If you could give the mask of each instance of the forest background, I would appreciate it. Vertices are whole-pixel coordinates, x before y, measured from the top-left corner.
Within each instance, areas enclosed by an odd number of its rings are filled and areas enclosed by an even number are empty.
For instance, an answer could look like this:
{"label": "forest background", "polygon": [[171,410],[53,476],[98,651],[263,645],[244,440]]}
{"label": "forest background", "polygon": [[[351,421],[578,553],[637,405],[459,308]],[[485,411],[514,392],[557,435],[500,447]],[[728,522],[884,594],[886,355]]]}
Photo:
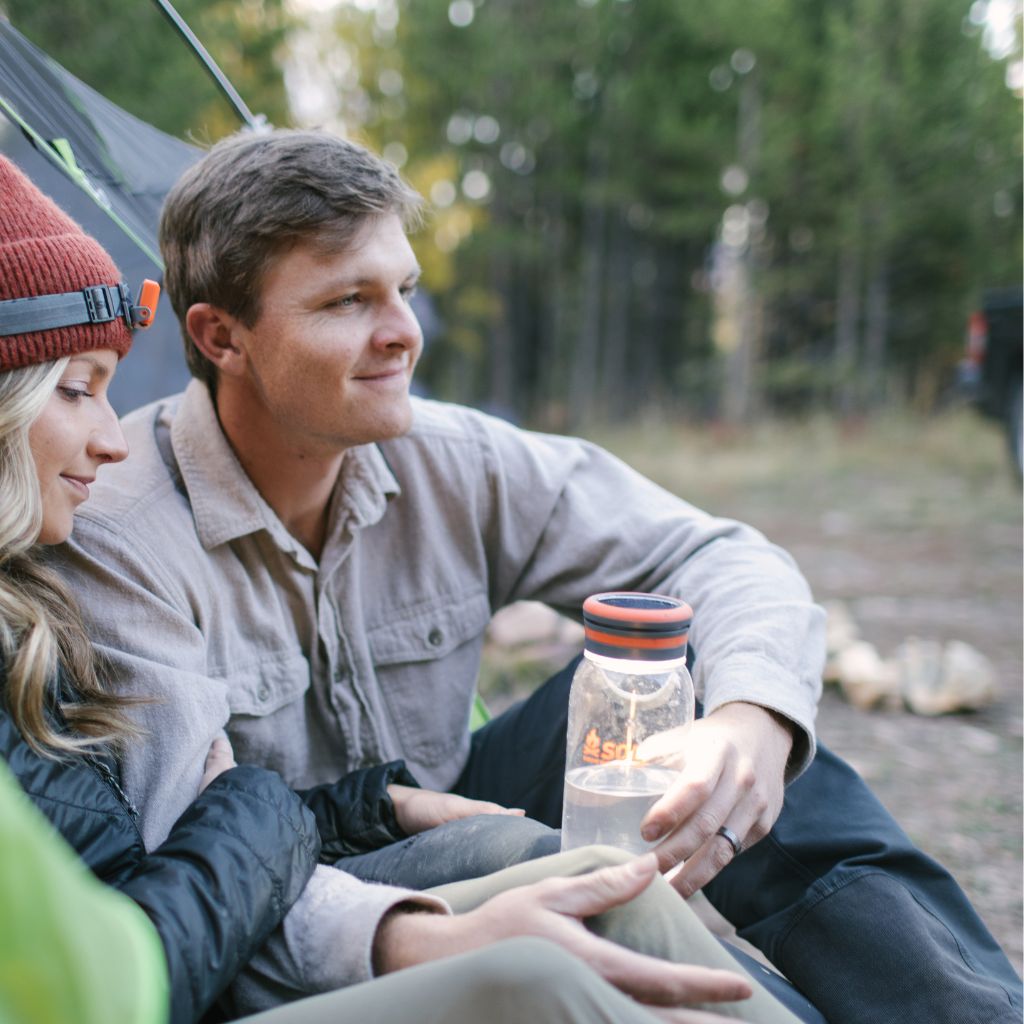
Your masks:
{"label": "forest background", "polygon": [[[983,288],[1021,282],[1021,121],[1020,4],[1015,0],[829,0],[716,0],[715,4],[641,0],[178,0],[178,8],[253,110],[279,125],[323,125],[360,139],[388,156],[431,203],[431,216],[415,247],[424,267],[426,351],[417,377],[429,392],[554,430],[646,417],[738,423],[821,410],[856,419],[885,403],[927,414],[948,398],[969,312]],[[0,0],[16,27],[102,94],[167,131],[205,144],[238,127],[237,119],[151,0]]]}

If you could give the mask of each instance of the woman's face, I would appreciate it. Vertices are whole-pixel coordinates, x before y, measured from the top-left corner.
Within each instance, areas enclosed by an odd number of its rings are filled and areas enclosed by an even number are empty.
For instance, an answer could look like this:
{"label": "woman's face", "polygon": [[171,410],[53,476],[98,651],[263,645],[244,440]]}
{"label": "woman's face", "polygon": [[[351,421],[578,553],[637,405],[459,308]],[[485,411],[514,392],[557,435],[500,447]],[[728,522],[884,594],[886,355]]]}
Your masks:
{"label": "woman's face", "polygon": [[72,357],[43,411],[29,428],[29,440],[39,482],[42,501],[43,519],[38,543],[58,544],[71,534],[74,510],[88,498],[89,488],[101,464],[122,461],[129,452],[117,418],[107,398],[108,388],[117,366],[118,356],[113,350],[98,350]]}

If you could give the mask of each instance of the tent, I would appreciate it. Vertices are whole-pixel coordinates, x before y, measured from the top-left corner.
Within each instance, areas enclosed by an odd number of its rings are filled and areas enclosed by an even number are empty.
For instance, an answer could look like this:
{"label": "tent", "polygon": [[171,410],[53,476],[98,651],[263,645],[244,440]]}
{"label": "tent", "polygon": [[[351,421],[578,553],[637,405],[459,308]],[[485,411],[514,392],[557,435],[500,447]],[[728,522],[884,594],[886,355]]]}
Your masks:
{"label": "tent", "polygon": [[[0,18],[0,150],[110,251],[134,294],[144,278],[162,279],[155,232],[163,197],[182,171],[199,157],[200,150],[132,116],[83,83],[20,34],[8,21]],[[166,298],[161,297],[154,326],[137,335],[132,354],[119,371],[111,390],[111,401],[120,413],[182,388],[188,379],[177,322]]]}

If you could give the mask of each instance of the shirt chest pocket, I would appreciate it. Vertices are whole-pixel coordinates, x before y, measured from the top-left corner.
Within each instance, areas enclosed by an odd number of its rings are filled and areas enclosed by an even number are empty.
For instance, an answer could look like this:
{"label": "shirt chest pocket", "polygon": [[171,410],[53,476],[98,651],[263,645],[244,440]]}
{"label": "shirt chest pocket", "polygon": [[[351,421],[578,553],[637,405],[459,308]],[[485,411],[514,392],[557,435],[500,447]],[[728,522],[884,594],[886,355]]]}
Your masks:
{"label": "shirt chest pocket", "polygon": [[300,699],[310,686],[310,669],[308,661],[300,653],[282,656],[271,657],[235,672],[226,679],[231,714],[261,717],[272,714]]}
{"label": "shirt chest pocket", "polygon": [[437,600],[408,607],[367,633],[375,673],[405,756],[412,764],[428,770],[454,764],[468,750],[468,725],[470,708],[476,688],[484,632],[492,616],[486,594],[479,592],[461,598]]}
{"label": "shirt chest pocket", "polygon": [[225,679],[231,716],[228,731],[237,763],[252,763],[276,770],[289,780],[304,778],[307,773],[306,759],[308,744],[303,738],[306,733],[306,710],[304,697],[310,686],[310,667],[305,657],[299,654],[272,656],[234,672]]}

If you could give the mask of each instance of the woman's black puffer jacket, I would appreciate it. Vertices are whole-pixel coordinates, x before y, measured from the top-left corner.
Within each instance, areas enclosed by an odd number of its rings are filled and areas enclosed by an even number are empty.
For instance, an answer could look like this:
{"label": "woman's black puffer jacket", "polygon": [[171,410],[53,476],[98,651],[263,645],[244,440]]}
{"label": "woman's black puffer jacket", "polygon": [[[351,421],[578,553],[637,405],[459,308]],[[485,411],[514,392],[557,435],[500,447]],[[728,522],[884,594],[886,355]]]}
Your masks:
{"label": "woman's black puffer jacket", "polygon": [[249,766],[234,767],[217,777],[182,815],[163,844],[147,854],[136,825],[137,812],[120,788],[117,764],[112,758],[93,756],[55,760],[38,755],[28,746],[0,703],[0,752],[27,793],[102,881],[117,888],[138,903],[154,922],[166,951],[171,979],[171,1024],[190,1024],[199,1020],[273,930],[302,891],[319,858],[320,844],[314,816],[276,773]]}

